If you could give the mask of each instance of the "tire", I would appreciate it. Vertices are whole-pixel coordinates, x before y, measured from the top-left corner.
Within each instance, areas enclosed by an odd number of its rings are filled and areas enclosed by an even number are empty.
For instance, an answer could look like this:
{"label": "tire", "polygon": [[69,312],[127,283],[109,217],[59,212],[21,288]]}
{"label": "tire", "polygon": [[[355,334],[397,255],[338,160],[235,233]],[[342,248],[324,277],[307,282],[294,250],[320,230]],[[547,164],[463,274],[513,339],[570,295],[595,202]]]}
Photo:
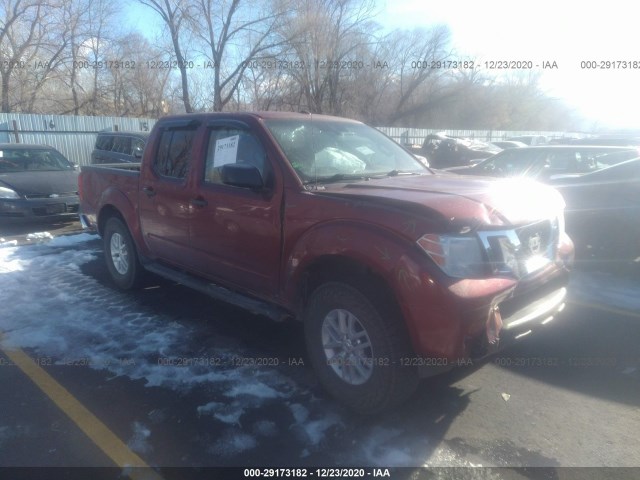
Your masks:
{"label": "tire", "polygon": [[143,269],[139,261],[135,245],[127,228],[123,221],[116,217],[112,217],[106,221],[103,238],[104,253],[107,268],[114,283],[122,290],[128,290],[139,286],[143,276]]}
{"label": "tire", "polygon": [[407,400],[419,383],[415,368],[401,365],[401,359],[409,357],[411,351],[402,320],[392,307],[377,307],[363,293],[347,284],[338,282],[326,282],[315,289],[311,295],[305,311],[305,339],[310,360],[323,387],[338,400],[356,413],[371,415],[391,408]]}

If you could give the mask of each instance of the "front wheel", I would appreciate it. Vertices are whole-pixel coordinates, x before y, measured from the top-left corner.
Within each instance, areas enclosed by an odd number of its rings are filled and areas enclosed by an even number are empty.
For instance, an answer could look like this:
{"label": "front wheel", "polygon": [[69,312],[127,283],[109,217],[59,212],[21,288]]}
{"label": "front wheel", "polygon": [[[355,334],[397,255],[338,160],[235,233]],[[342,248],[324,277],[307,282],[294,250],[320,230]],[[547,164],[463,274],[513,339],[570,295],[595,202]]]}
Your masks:
{"label": "front wheel", "polygon": [[414,368],[408,366],[401,359],[409,357],[411,349],[405,334],[402,320],[392,308],[376,307],[364,294],[349,285],[337,282],[329,282],[319,286],[312,294],[307,305],[305,320],[305,338],[310,359],[321,383],[328,392],[351,409],[361,414],[373,414],[390,408],[406,400],[418,386],[418,379]]}
{"label": "front wheel", "polygon": [[112,217],[106,223],[103,236],[105,260],[109,272],[114,282],[120,289],[127,290],[135,287],[139,284],[143,274],[143,270],[139,262],[135,246],[126,225],[118,218]]}

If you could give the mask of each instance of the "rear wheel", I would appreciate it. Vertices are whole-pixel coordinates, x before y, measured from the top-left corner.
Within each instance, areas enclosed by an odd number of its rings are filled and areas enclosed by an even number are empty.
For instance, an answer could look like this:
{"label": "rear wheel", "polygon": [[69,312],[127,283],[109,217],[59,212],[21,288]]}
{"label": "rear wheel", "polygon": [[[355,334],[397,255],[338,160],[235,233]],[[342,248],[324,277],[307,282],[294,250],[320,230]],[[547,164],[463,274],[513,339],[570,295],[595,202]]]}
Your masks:
{"label": "rear wheel", "polygon": [[418,386],[418,379],[414,368],[403,365],[402,359],[408,357],[411,351],[401,319],[392,308],[377,306],[358,290],[347,284],[336,282],[329,282],[321,285],[312,293],[307,306],[305,318],[305,335],[309,356],[320,381],[327,391],[352,410],[364,414],[373,414],[394,406],[406,400]]}
{"label": "rear wheel", "polygon": [[143,273],[143,269],[139,262],[135,246],[127,227],[119,218],[113,217],[106,221],[103,238],[105,259],[108,270],[115,284],[120,288],[124,290],[130,289],[136,287],[140,283]]}

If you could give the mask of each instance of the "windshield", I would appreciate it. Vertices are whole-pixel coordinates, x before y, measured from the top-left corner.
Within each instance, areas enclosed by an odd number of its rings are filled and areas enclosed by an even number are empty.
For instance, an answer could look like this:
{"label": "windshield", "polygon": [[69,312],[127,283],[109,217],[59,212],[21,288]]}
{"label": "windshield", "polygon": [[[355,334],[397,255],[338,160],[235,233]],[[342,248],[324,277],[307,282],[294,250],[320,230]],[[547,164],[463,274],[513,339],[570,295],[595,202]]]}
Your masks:
{"label": "windshield", "polygon": [[63,171],[74,170],[74,165],[56,150],[48,149],[30,149],[4,148],[0,150],[0,172],[5,173],[9,173],[33,171]]}
{"label": "windshield", "polygon": [[265,123],[285,154],[290,163],[303,182],[350,178],[363,178],[404,173],[420,174],[430,172],[418,160],[400,146],[375,129],[358,123],[311,119],[293,120],[267,119]]}

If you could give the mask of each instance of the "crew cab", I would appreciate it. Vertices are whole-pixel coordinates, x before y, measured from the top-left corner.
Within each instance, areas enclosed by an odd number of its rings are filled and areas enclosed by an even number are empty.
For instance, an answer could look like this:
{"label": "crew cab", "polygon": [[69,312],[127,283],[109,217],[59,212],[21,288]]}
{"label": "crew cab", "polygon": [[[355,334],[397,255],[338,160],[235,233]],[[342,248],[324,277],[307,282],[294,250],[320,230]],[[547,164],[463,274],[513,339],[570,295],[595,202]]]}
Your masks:
{"label": "crew cab", "polygon": [[564,232],[563,199],[553,188],[527,180],[475,178],[432,171],[379,131],[353,120],[310,114],[266,112],[197,114],[163,117],[154,126],[139,165],[83,166],[79,180],[81,220],[85,227],[97,230],[103,238],[107,269],[117,287],[130,290],[139,284],[143,271],[150,271],[275,320],[296,319],[303,321],[308,355],[320,381],[331,394],[355,411],[371,414],[398,405],[412,393],[420,378],[489,354],[496,349],[539,328],[553,328],[553,318],[563,309],[574,245]]}

